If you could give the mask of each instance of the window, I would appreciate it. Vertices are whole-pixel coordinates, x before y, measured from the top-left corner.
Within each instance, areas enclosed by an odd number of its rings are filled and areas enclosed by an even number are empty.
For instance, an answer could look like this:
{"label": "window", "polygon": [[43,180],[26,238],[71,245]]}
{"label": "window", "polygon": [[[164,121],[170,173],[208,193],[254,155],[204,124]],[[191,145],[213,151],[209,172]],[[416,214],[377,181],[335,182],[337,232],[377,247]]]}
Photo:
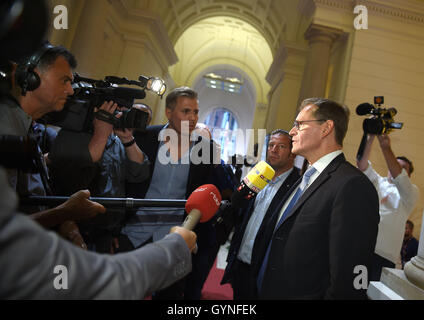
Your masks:
{"label": "window", "polygon": [[[237,132],[239,127],[237,120],[232,112],[224,108],[220,108],[213,110],[206,118],[205,123],[211,130],[213,139],[221,146],[221,158],[227,163],[228,157],[241,152],[236,149]],[[244,149],[244,143],[243,146]]]}

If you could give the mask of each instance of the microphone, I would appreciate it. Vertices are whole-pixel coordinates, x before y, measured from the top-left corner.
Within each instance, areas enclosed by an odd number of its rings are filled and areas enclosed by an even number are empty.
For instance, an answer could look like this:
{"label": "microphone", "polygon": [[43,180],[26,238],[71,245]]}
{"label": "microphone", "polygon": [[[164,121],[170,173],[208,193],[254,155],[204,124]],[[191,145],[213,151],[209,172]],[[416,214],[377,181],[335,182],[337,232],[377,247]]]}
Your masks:
{"label": "microphone", "polygon": [[267,163],[265,161],[261,161],[255,165],[242,180],[241,183],[237,189],[233,194],[231,198],[231,207],[238,206],[243,199],[248,200],[255,196],[271,181],[275,174],[275,170]]}
{"label": "microphone", "polygon": [[198,222],[206,222],[210,220],[215,214],[218,210],[220,206],[222,198],[220,193],[214,185],[210,184],[206,184],[197,188],[188,198],[185,206],[185,210],[189,213],[181,226],[189,230],[193,230]]}
{"label": "microphone", "polygon": [[370,114],[371,112],[374,108],[374,106],[369,103],[363,103],[359,105],[358,105],[356,109],[356,110],[357,115],[363,115]]}
{"label": "microphone", "polygon": [[255,196],[266,186],[275,175],[275,171],[269,164],[264,161],[261,161],[255,165],[242,180],[236,191],[234,191],[231,197],[231,202],[223,201],[220,209],[217,215],[216,221],[214,225],[216,229],[216,235],[218,243],[222,245],[226,242],[231,231],[236,223],[238,215],[238,211],[242,206],[243,203]]}

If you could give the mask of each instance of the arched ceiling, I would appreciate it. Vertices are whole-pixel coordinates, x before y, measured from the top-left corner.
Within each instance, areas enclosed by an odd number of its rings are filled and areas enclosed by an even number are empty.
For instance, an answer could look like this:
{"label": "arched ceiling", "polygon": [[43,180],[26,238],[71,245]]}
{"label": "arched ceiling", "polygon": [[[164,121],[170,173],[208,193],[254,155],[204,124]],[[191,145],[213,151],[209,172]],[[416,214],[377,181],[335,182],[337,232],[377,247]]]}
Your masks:
{"label": "arched ceiling", "polygon": [[236,18],[222,17],[207,18],[194,24],[182,34],[175,46],[175,50],[179,58],[179,62],[175,66],[171,67],[170,72],[177,84],[185,84],[192,85],[196,77],[210,67],[216,65],[231,65],[240,70],[250,78],[257,90],[257,97],[260,102],[265,101],[269,86],[264,79],[272,61],[272,54],[267,42],[263,37],[255,28],[241,20]]}
{"label": "arched ceiling", "polygon": [[280,45],[284,41],[303,41],[303,33],[306,29],[308,22],[308,17],[304,15],[305,7],[313,6],[313,0],[125,0],[129,5],[138,9],[150,11],[161,17],[171,41],[175,44],[184,32],[192,25],[207,18],[219,16],[224,16],[236,18],[248,23],[256,29],[263,37],[267,42],[273,54],[277,51]]}

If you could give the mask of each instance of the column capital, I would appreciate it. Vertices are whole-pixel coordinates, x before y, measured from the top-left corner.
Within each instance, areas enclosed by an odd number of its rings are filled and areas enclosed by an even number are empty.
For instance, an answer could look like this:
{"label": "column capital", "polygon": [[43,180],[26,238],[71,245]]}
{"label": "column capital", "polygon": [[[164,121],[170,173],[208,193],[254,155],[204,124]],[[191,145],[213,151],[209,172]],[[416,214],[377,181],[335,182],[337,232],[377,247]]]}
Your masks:
{"label": "column capital", "polygon": [[342,29],[338,29],[322,25],[312,23],[308,28],[305,33],[305,39],[311,44],[315,42],[324,42],[330,44],[328,45],[332,45],[335,41],[339,39],[343,33]]}

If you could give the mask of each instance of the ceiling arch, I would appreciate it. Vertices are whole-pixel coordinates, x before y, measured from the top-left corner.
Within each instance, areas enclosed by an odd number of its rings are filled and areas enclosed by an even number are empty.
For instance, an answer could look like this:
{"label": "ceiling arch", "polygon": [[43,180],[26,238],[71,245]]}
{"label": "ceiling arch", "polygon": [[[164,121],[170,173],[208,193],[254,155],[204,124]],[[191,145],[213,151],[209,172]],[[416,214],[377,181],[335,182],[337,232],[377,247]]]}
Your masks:
{"label": "ceiling arch", "polygon": [[170,74],[178,85],[193,85],[196,77],[204,70],[212,67],[215,65],[231,65],[237,68],[252,81],[257,93],[257,101],[261,103],[266,103],[267,97],[270,87],[265,78],[273,59],[271,50],[267,42],[257,30],[252,26],[238,19],[226,16],[207,18],[193,25],[183,33],[175,45],[175,50],[179,58],[179,62],[170,68]]}
{"label": "ceiling arch", "polygon": [[301,12],[304,6],[312,2],[312,0],[211,0],[126,0],[139,9],[148,10],[161,17],[171,41],[175,44],[186,30],[200,21],[213,17],[220,16],[226,16],[238,19],[254,27],[262,36],[265,39],[273,54],[277,51],[280,45],[283,41],[295,41],[303,38],[303,33],[298,31],[305,29],[305,22],[308,18]]}

